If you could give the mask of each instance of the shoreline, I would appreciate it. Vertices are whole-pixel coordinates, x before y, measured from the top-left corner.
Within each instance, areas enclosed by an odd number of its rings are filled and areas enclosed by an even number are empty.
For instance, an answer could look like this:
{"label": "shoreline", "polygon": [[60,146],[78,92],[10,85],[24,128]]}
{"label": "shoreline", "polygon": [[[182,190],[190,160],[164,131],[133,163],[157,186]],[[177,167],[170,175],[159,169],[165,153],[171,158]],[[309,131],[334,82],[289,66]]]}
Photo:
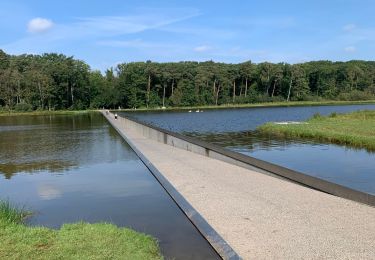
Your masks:
{"label": "shoreline", "polygon": [[[282,107],[315,106],[323,106],[346,105],[358,105],[375,104],[375,100],[366,100],[362,101],[307,101],[275,102],[256,103],[238,104],[225,104],[216,106],[216,105],[193,106],[189,107],[168,107],[164,109],[160,108],[147,108],[145,107],[134,109],[129,108],[125,109],[109,109],[113,111],[126,112],[135,112],[140,111],[144,112],[167,111],[191,110],[202,109],[207,109],[211,110],[216,109],[230,109],[253,108]],[[16,111],[0,111],[0,117],[5,116],[14,116],[31,115],[35,116],[44,115],[60,115],[81,114],[95,112],[99,111],[101,109],[89,109],[85,110],[38,110],[26,112]]]}
{"label": "shoreline", "polygon": [[98,111],[97,110],[93,110],[89,109],[91,110],[56,110],[52,111],[48,110],[40,110],[25,112],[12,111],[8,112],[9,111],[4,112],[0,112],[0,118],[6,116],[37,116],[56,115],[69,115],[82,114],[86,114],[94,112]]}
{"label": "shoreline", "polygon": [[365,149],[370,152],[375,152],[375,139],[372,135],[372,130],[374,126],[373,119],[375,115],[375,110],[364,110],[349,113],[339,114],[334,113],[330,115],[326,116],[317,115],[312,117],[301,124],[279,124],[276,122],[270,122],[259,126],[256,130],[261,134],[267,136],[272,136],[281,138],[285,138],[310,140],[322,143],[335,144],[352,148]]}
{"label": "shoreline", "polygon": [[216,106],[216,105],[197,106],[187,107],[168,107],[164,109],[158,108],[148,108],[126,109],[114,109],[110,111],[129,112],[133,112],[140,111],[144,112],[165,111],[192,110],[199,109],[230,109],[253,108],[282,107],[315,106],[352,105],[358,105],[375,104],[375,100],[366,100],[364,101],[307,101],[275,102],[254,103],[240,104],[224,104]]}

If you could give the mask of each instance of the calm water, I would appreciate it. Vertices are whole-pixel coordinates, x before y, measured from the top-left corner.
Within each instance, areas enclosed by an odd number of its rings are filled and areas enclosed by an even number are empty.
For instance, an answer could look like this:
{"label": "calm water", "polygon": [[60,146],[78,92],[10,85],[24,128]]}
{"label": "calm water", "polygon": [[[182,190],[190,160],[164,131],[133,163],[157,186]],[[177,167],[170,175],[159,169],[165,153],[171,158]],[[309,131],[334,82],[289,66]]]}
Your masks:
{"label": "calm water", "polygon": [[183,111],[169,112],[148,112],[122,113],[124,114],[169,130],[200,138],[238,152],[280,165],[359,190],[375,194],[375,154],[362,149],[353,149],[342,146],[312,142],[304,140],[271,139],[260,136],[254,131],[256,127],[267,122],[282,121],[301,121],[307,119],[316,113],[327,115],[333,112],[343,113],[358,110],[375,109],[375,105],[350,105],[346,106],[326,106],[292,107],[254,108],[207,110],[201,113]]}
{"label": "calm water", "polygon": [[28,221],[33,225],[41,225],[56,228],[64,223],[82,220],[90,222],[106,221],[122,226],[130,227],[138,231],[153,235],[160,241],[162,252],[167,258],[184,259],[218,259],[217,255],[170,198],[128,145],[106,121],[100,114],[85,114],[74,116],[48,116],[0,117],[0,198],[6,198],[20,205],[25,205],[37,214]]}

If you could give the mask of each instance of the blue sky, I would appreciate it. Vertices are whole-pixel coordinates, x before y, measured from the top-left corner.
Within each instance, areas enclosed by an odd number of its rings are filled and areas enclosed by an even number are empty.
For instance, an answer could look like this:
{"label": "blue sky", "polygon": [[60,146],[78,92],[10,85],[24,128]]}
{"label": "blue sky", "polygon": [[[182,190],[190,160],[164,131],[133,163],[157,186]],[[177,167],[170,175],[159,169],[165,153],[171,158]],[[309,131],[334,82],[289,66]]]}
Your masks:
{"label": "blue sky", "polygon": [[265,61],[294,63],[312,60],[349,60],[353,59],[374,60],[375,52],[375,0],[334,0],[278,1],[274,0],[252,1],[239,0],[223,1],[200,0],[184,1],[128,1],[124,0],[88,1],[69,0],[59,1],[34,0],[34,1],[0,0],[0,48],[10,54],[56,52],[63,53],[85,61],[94,69],[102,70],[122,62],[153,60],[154,61],[210,60],[235,63],[250,60],[257,62]]}

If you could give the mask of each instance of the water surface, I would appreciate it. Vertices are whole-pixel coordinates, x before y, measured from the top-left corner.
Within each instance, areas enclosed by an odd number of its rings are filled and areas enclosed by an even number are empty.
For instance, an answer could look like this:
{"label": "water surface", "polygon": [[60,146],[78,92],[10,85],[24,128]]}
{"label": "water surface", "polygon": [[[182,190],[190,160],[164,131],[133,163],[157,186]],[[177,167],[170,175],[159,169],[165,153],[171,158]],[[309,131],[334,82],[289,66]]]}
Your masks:
{"label": "water surface", "polygon": [[254,131],[256,127],[268,122],[293,121],[304,121],[316,113],[327,115],[334,112],[343,113],[368,109],[375,109],[375,105],[314,106],[294,107],[272,107],[206,110],[199,113],[186,111],[134,112],[121,113],[126,115],[162,128],[203,139],[204,140],[253,157],[267,161],[298,171],[359,190],[375,194],[375,154],[362,149],[355,149],[337,145],[320,143],[306,140],[296,139],[292,140],[272,138],[261,136]]}
{"label": "water surface", "polygon": [[7,198],[18,205],[23,205],[37,213],[29,220],[29,224],[58,228],[64,223],[84,220],[92,223],[105,221],[121,226],[130,227],[138,231],[153,235],[159,240],[162,252],[168,259],[217,259],[218,257],[211,247],[171,199],[128,145],[106,121],[100,113],[73,115],[0,117],[0,198]]}

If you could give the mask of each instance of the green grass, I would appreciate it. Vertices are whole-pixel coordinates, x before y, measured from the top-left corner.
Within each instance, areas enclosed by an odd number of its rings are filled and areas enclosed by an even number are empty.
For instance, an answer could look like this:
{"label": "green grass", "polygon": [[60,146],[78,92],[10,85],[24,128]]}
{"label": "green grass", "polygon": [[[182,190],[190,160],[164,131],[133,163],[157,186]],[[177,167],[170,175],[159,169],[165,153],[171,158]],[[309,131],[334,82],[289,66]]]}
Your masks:
{"label": "green grass", "polygon": [[59,230],[55,230],[43,227],[30,227],[23,224],[23,220],[28,213],[14,207],[7,201],[0,201],[0,259],[163,259],[160,253],[157,241],[149,235],[144,234],[125,228],[119,228],[111,224],[101,223],[91,224],[82,222],[73,224],[64,224]]}
{"label": "green grass", "polygon": [[11,205],[9,201],[6,201],[0,200],[0,219],[5,222],[10,223],[22,223],[25,218],[30,214],[29,212],[23,209],[19,209]]}
{"label": "green grass", "polygon": [[268,123],[257,128],[258,132],[265,135],[269,135],[284,138],[302,138],[322,142],[339,144],[357,148],[364,148],[370,151],[375,151],[375,111],[366,111],[361,111],[345,114],[338,114],[334,113],[329,116],[324,116],[316,115],[306,121],[306,124],[287,124],[283,125],[272,123]]}

